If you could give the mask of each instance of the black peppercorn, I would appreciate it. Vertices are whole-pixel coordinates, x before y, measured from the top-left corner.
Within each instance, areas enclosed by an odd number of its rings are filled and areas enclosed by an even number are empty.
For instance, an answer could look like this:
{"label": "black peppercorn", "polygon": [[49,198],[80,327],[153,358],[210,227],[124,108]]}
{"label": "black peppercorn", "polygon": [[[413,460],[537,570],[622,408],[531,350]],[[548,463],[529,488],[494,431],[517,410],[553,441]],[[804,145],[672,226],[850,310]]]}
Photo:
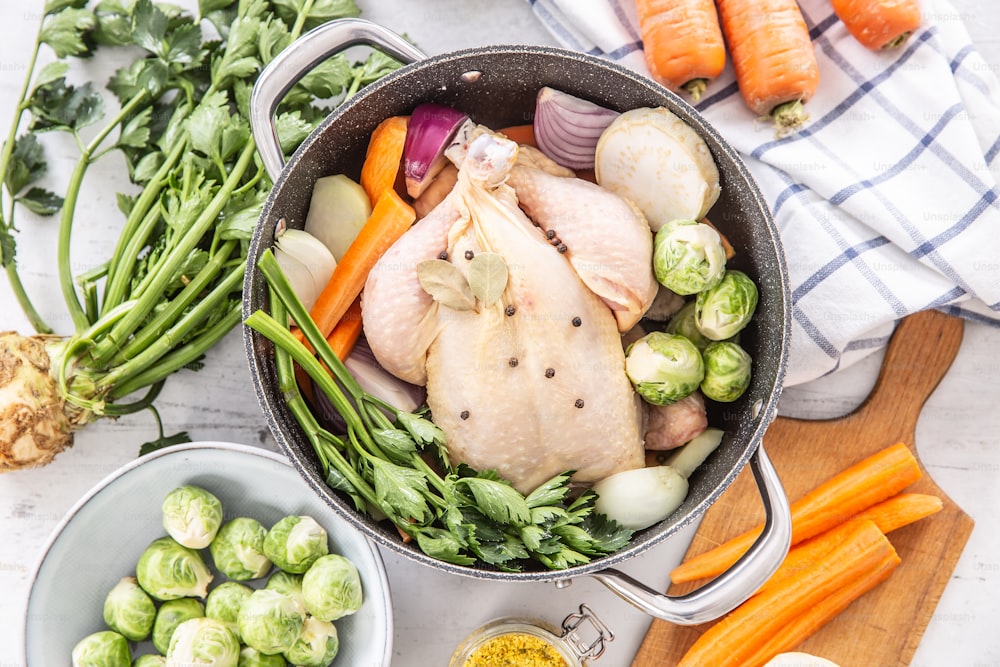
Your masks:
{"label": "black peppercorn", "polygon": [[545,376],[546,378],[550,378],[554,377],[555,373],[555,369],[553,368],[547,368],[545,371]]}
{"label": "black peppercorn", "polygon": [[508,305],[505,309],[505,314],[508,316],[512,316],[516,313],[516,309],[514,305]]}
{"label": "black peppercorn", "polygon": [[576,408],[582,408],[584,407],[584,403],[583,399],[576,399],[575,403],[574,404]]}
{"label": "black peppercorn", "polygon": [[447,251],[443,251],[439,254],[438,258],[442,260],[446,260],[448,259],[448,255]]}
{"label": "black peppercorn", "polygon": [[468,410],[463,410],[459,415],[462,420],[466,420],[469,418],[470,414]]}
{"label": "black peppercorn", "polygon": [[574,327],[580,327],[582,324],[582,319],[579,317],[574,317],[571,322]]}
{"label": "black peppercorn", "polygon": [[568,251],[568,247],[563,243],[560,243],[557,247],[557,251],[562,254],[564,254]]}
{"label": "black peppercorn", "polygon": [[516,367],[519,363],[517,358],[515,357],[511,357],[508,362],[510,367]]}
{"label": "black peppercorn", "polygon": [[470,260],[474,258],[474,253],[472,250],[469,250],[465,251],[464,256],[466,260]]}
{"label": "black peppercorn", "polygon": [[554,230],[550,229],[546,230],[545,234],[546,238],[550,240],[554,238],[556,234]]}

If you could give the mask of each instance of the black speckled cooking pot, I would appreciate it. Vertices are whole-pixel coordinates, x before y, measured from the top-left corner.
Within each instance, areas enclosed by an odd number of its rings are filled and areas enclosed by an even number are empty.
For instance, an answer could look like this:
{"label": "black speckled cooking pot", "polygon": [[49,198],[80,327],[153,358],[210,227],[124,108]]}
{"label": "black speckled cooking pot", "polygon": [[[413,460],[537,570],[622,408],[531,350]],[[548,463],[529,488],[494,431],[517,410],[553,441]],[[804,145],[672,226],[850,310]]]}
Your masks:
{"label": "black speckled cooking pot", "polygon": [[[279,56],[261,75],[252,100],[254,133],[262,159],[275,181],[253,237],[244,288],[244,316],[268,307],[267,286],[255,263],[263,250],[272,245],[276,224],[283,218],[292,228],[303,226],[315,180],[326,175],[343,172],[357,180],[370,133],[383,118],[408,113],[419,103],[431,101],[460,108],[478,122],[494,128],[531,122],[537,89],[548,85],[620,111],[646,106],[665,106],[687,122],[707,141],[720,170],[722,195],[709,215],[737,250],[729,266],[745,271],[760,288],[759,306],[753,321],[740,337],[755,363],[751,387],[738,402],[710,409],[709,422],[727,431],[722,445],[691,478],[688,498],[671,517],[637,534],[628,547],[615,554],[564,571],[539,570],[514,573],[443,563],[402,542],[394,528],[357,512],[349,501],[326,485],[316,456],[284,402],[277,384],[272,343],[247,327],[245,333],[246,352],[262,410],[277,442],[310,486],[338,513],[377,543],[431,567],[461,575],[508,581],[557,581],[583,575],[596,577],[617,593],[653,616],[679,623],[697,623],[721,616],[749,596],[776,568],[787,549],[790,536],[788,504],[775,473],[761,447],[762,434],[776,413],[788,347],[790,298],[783,253],[769,209],[740,157],[692,107],[656,83],[607,61],[562,49],[527,46],[492,46],[427,57],[393,33],[360,19],[335,21],[310,32]],[[705,588],[683,597],[665,597],[612,568],[697,520],[750,462],[768,515],[767,529],[751,554]],[[369,44],[411,64],[375,83],[334,111],[285,164],[275,139],[272,118],[278,101],[302,74],[329,55],[356,44]]]}

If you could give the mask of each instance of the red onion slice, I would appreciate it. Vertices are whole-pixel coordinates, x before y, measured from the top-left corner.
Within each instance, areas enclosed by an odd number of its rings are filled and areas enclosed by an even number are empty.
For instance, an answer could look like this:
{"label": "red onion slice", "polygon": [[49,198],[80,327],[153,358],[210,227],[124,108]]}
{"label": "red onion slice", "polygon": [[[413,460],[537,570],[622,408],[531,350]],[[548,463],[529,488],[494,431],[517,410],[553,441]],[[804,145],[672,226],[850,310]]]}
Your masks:
{"label": "red onion slice", "polygon": [[542,87],[537,94],[533,127],[537,146],[542,152],[560,165],[573,169],[593,169],[597,141],[604,130],[620,113],[550,87]]}

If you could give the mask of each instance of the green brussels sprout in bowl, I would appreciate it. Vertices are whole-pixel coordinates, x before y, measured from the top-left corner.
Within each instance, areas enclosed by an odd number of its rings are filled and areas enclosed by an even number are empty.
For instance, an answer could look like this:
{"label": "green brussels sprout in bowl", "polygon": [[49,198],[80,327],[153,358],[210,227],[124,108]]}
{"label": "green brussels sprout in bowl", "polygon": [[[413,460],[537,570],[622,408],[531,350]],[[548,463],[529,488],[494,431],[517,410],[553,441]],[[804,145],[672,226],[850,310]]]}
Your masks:
{"label": "green brussels sprout in bowl", "polygon": [[138,642],[147,638],[152,630],[157,611],[154,602],[133,576],[125,576],[107,594],[103,609],[103,618],[108,627],[131,641]]}
{"label": "green brussels sprout in bowl", "polygon": [[290,515],[282,518],[268,531],[263,543],[264,554],[279,568],[286,572],[300,574],[305,572],[319,558],[329,553],[328,536],[324,528],[311,516]]}
{"label": "green brussels sprout in bowl", "polygon": [[222,505],[218,498],[205,489],[192,485],[181,485],[166,495],[162,504],[163,526],[170,537],[183,546],[194,549],[200,549],[206,547],[211,543],[222,523],[223,515]]}
{"label": "green brussels sprout in bowl", "polygon": [[203,617],[190,619],[180,624],[173,633],[166,656],[166,667],[186,667],[194,665],[209,667],[238,667],[240,643],[233,631],[224,623],[213,618]]}
{"label": "green brussels sprout in bowl", "polygon": [[[183,623],[202,617],[211,621],[206,627],[221,625],[238,644],[235,661],[214,663],[266,667],[289,664],[282,655],[258,655],[242,648],[239,636],[227,624],[241,596],[235,584],[254,590],[285,584],[284,598],[302,578],[278,576],[276,568],[257,579],[240,582],[230,581],[216,568],[208,547],[195,550],[215,577],[207,588],[207,596],[160,600],[150,595],[156,610],[150,634],[144,639],[131,641],[108,627],[104,620],[104,601],[124,577],[137,577],[140,557],[155,540],[169,539],[161,523],[162,502],[169,492],[184,485],[195,485],[216,495],[222,504],[226,517],[252,517],[265,526],[273,526],[286,516],[312,516],[326,531],[329,550],[347,557],[358,570],[365,594],[360,610],[337,621],[339,664],[389,665],[392,655],[392,616],[390,592],[382,558],[374,544],[335,513],[303,483],[300,476],[285,458],[263,448],[226,443],[204,442],[173,446],[152,452],[115,471],[81,498],[52,534],[33,574],[27,607],[23,610],[25,625],[22,663],[30,665],[68,665],[77,644],[80,665],[123,666],[169,664],[165,656]],[[302,613],[301,627],[305,627],[308,614]],[[292,646],[304,634],[294,636]]]}
{"label": "green brussels sprout in bowl", "polygon": [[240,635],[245,644],[267,654],[283,652],[291,648],[299,638],[306,616],[306,611],[298,602],[291,597],[271,589],[260,589],[253,592],[242,605],[238,613],[237,622]]}
{"label": "green brussels sprout in bowl", "polygon": [[726,254],[720,234],[709,225],[692,220],[675,220],[667,223],[658,230],[654,238],[653,261],[654,274],[660,284],[680,295],[693,295],[715,286],[721,281],[726,267]]}
{"label": "green brussels sprout in bowl", "polygon": [[264,541],[267,531],[259,521],[250,517],[237,517],[225,523],[210,544],[209,549],[216,567],[230,579],[241,581],[259,578],[268,573],[272,565],[271,560],[264,554]]}

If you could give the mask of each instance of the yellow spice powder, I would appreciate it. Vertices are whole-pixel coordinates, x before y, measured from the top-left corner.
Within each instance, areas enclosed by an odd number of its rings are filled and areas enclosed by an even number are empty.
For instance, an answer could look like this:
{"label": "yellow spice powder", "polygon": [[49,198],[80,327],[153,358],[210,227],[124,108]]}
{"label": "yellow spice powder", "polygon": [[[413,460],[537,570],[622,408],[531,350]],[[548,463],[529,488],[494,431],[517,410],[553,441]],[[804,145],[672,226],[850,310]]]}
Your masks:
{"label": "yellow spice powder", "polygon": [[569,667],[553,646],[542,638],[523,633],[506,633],[492,638],[476,649],[466,660],[463,667]]}

